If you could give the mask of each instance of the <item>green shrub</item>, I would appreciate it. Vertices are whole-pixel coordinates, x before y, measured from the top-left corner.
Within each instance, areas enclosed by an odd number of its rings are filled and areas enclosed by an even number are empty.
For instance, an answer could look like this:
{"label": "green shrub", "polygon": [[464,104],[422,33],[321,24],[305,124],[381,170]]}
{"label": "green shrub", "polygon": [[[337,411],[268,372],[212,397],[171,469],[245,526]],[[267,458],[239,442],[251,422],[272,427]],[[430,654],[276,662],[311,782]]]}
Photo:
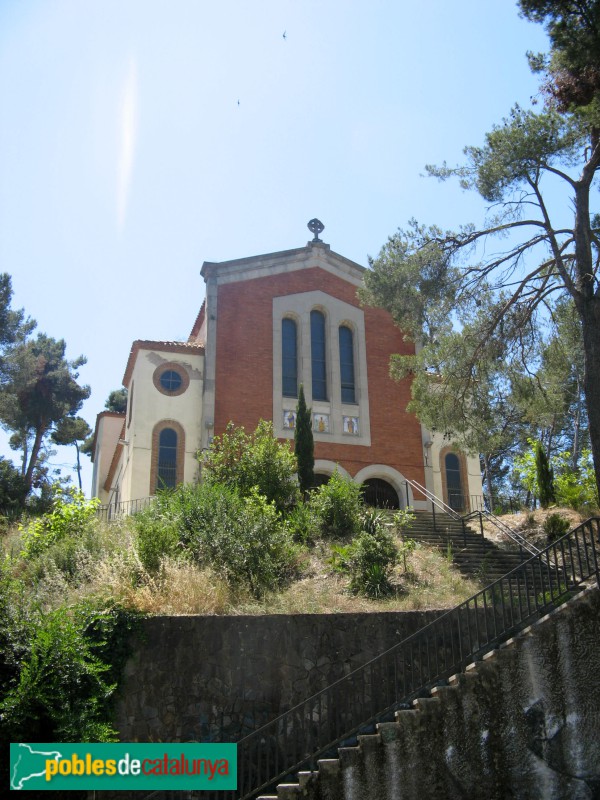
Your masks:
{"label": "green shrub", "polygon": [[354,592],[375,598],[383,596],[391,593],[390,573],[398,558],[398,553],[393,536],[383,525],[373,527],[371,532],[361,531],[351,543],[345,546],[334,546],[332,564],[334,568],[350,576],[350,589]]}
{"label": "green shrub", "polygon": [[243,427],[235,427],[232,422],[228,425],[225,433],[215,438],[202,464],[203,478],[207,483],[225,485],[236,490],[243,496],[249,496],[254,488],[270,502],[274,503],[278,511],[285,511],[296,505],[299,495],[299,490],[296,476],[297,466],[296,458],[288,442],[281,443],[274,436],[272,423],[261,420],[253,434],[247,434]]}
{"label": "green shrub", "polygon": [[408,571],[407,557],[414,552],[417,546],[417,542],[413,539],[407,538],[403,538],[398,546],[399,555],[401,556],[403,565],[403,570],[406,574]]}
{"label": "green shrub", "polygon": [[[280,585],[296,572],[298,561],[298,549],[293,543],[275,506],[253,488],[245,497],[230,486],[211,483],[197,485],[183,485],[172,491],[161,494],[146,513],[135,516],[139,544],[142,539],[145,564],[153,570],[157,569],[164,555],[181,554],[204,566],[209,566],[232,586],[247,588],[257,597]],[[153,530],[157,535],[157,541],[153,543]]]}
{"label": "green shrub", "polygon": [[598,508],[598,502],[597,489],[591,451],[584,448],[579,459],[578,469],[573,469],[571,459],[571,453],[566,451],[558,455],[554,460],[558,474],[555,480],[557,502],[561,505],[570,507],[576,510],[592,512]]}
{"label": "green shrub", "polygon": [[547,517],[543,524],[543,529],[546,534],[548,543],[551,543],[565,534],[569,530],[570,524],[568,519],[564,518],[559,513],[553,513]]}
{"label": "green shrub", "polygon": [[29,559],[38,556],[55,544],[67,537],[80,538],[88,531],[95,517],[99,502],[97,498],[87,500],[81,492],[71,488],[64,491],[54,498],[51,510],[39,518],[33,519],[18,528],[22,531],[23,550],[22,554],[24,558]]}
{"label": "green shrub", "polygon": [[327,483],[320,486],[312,494],[309,503],[317,519],[321,535],[327,537],[351,537],[360,531],[363,509],[360,486],[349,479],[342,477],[336,470]]}
{"label": "green shrub", "polygon": [[386,521],[387,517],[383,511],[373,508],[367,508],[362,512],[361,525],[362,530],[372,535],[377,534],[381,529],[381,528],[386,526]]}
{"label": "green shrub", "polygon": [[113,741],[118,738],[112,726],[112,697],[127,655],[127,646],[136,616],[118,607],[103,608],[87,603],[68,608],[62,607],[45,614],[29,599],[23,583],[11,576],[11,563],[7,560],[0,568],[0,644],[3,654],[0,676],[0,740],[4,743],[11,741]]}
{"label": "green shrub", "polygon": [[135,527],[136,532],[135,543],[137,554],[144,568],[151,573],[156,573],[160,568],[162,562],[165,557],[174,557],[182,553],[178,528],[174,520],[164,516],[151,515],[146,508],[143,512],[136,516]]}
{"label": "green shrub", "polygon": [[309,544],[313,542],[319,531],[318,521],[313,508],[310,504],[301,502],[286,515],[285,524],[288,533],[292,540],[304,544]]}
{"label": "green shrub", "polygon": [[200,562],[209,565],[232,586],[245,585],[257,598],[272,589],[280,586],[297,571],[297,551],[283,528],[280,517],[275,506],[255,491],[245,498],[224,487],[214,487],[215,491],[210,508],[206,508],[207,524],[197,531],[193,553]]}

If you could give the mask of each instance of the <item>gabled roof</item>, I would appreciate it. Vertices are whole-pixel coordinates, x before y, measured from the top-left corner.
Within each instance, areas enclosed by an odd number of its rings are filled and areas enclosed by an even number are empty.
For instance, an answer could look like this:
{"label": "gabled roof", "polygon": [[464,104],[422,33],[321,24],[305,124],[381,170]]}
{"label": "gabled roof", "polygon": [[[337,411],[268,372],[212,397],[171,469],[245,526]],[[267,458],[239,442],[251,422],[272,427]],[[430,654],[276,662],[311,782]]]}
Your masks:
{"label": "gabled roof", "polygon": [[123,449],[123,444],[120,443],[125,438],[126,424],[124,420],[116,447],[115,448],[107,476],[105,480],[104,487],[105,491],[110,491],[112,481]]}
{"label": "gabled roof", "polygon": [[206,300],[203,300],[200,310],[197,316],[191,331],[188,339],[188,343],[194,342],[193,343],[197,342],[197,338],[200,331],[205,318]]}
{"label": "gabled roof", "polygon": [[135,340],[132,345],[122,383],[128,388],[137,355],[140,350],[154,350],[164,352],[169,352],[186,353],[196,355],[204,355],[204,346],[195,342],[173,342],[146,340]]}
{"label": "gabled roof", "polygon": [[120,418],[125,419],[125,412],[118,412],[110,411],[106,410],[99,413],[97,415],[93,438],[92,442],[91,459],[92,463],[94,462],[94,458],[96,447],[97,438],[99,427],[100,420],[107,417]]}
{"label": "gabled roof", "polygon": [[351,281],[358,286],[362,283],[364,273],[366,268],[347,258],[331,250],[329,245],[322,242],[308,242],[305,247],[220,262],[204,262],[200,274],[207,280],[215,276],[218,283],[226,283],[262,277],[285,271],[298,270],[316,266]]}

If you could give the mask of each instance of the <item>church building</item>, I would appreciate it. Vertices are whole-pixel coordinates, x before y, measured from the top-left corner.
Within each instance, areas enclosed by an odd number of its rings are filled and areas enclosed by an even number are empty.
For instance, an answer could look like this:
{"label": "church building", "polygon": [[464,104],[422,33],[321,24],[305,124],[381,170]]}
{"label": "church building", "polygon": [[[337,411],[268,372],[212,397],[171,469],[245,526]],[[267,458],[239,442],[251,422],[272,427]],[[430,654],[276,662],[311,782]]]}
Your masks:
{"label": "church building", "polygon": [[318,237],[324,226],[316,219],[308,224],[314,237],[305,247],[222,262],[204,262],[201,273],[206,285],[206,295],[187,341],[136,340],[132,345],[122,381],[129,395],[125,414],[104,411],[98,415],[94,437],[92,494],[113,507],[152,496],[157,489],[199,479],[198,453],[209,447],[213,437],[222,433],[230,421],[252,432],[260,419],[272,420],[275,434],[281,440],[293,440],[298,389],[303,384],[307,404],[312,410],[317,483],[326,480],[336,470],[364,485],[367,502],[392,507],[428,508],[421,485],[460,512],[471,510],[483,493],[478,457],[459,452],[440,436],[431,434],[406,407],[410,399],[410,378],[395,382],[389,375],[390,355],[415,352],[385,310],[362,306],[356,296],[366,268],[335,252]]}

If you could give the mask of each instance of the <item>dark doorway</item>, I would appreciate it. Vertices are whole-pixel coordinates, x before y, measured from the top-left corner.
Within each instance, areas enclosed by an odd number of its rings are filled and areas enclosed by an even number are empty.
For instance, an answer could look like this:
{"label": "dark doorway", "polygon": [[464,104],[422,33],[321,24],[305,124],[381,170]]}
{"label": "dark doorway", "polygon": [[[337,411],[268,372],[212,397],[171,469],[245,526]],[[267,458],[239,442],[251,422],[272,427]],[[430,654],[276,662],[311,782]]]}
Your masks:
{"label": "dark doorway", "polygon": [[366,480],[363,484],[363,499],[366,505],[380,508],[396,510],[400,508],[398,493],[393,486],[386,481],[378,478],[372,478]]}

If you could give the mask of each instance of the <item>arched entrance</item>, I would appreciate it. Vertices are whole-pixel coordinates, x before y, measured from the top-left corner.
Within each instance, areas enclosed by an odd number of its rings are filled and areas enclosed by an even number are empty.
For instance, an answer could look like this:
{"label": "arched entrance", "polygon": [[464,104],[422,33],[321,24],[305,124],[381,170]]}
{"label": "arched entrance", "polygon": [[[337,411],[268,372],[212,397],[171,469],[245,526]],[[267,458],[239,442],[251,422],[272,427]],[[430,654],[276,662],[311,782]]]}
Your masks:
{"label": "arched entrance", "polygon": [[363,482],[363,499],[366,505],[374,507],[396,510],[400,508],[400,504],[398,494],[396,490],[391,484],[384,480],[379,478],[370,478]]}

